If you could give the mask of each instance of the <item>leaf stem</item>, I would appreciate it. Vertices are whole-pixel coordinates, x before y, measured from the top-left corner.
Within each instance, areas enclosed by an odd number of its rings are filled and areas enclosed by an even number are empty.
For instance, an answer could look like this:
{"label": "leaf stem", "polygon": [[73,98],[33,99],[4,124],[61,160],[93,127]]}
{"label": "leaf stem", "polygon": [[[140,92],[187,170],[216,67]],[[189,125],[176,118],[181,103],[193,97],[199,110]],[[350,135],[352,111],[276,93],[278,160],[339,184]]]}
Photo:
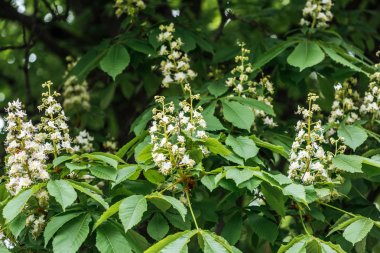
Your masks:
{"label": "leaf stem", "polygon": [[301,210],[300,208],[298,209],[301,222],[302,225],[304,230],[305,231],[307,235],[310,235],[304,223]]}
{"label": "leaf stem", "polygon": [[185,188],[185,192],[189,207],[191,214],[195,224],[197,230],[199,230],[199,229],[196,218],[195,217],[192,207],[191,202],[189,196],[188,190],[186,189]]}
{"label": "leaf stem", "polygon": [[317,202],[320,204],[331,208],[346,214],[353,217],[355,217],[357,216],[351,213],[346,211],[339,208],[323,202]]}

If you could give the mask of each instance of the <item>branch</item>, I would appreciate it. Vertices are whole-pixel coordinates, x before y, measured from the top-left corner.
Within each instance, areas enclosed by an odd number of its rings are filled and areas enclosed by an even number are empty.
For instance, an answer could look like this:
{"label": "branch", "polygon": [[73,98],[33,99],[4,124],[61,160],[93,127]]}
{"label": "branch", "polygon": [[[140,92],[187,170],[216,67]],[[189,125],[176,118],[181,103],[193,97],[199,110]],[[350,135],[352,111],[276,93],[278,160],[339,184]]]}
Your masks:
{"label": "branch", "polygon": [[24,45],[12,45],[4,46],[0,47],[0,51],[11,50],[22,49],[26,47],[25,43]]}
{"label": "branch", "polygon": [[0,1],[0,19],[4,19],[17,22],[24,26],[27,30],[34,30],[34,35],[39,37],[42,43],[44,43],[49,50],[61,57],[61,59],[65,59],[66,55],[71,55],[71,53],[68,49],[63,47],[58,44],[56,38],[55,38],[58,33],[60,37],[62,37],[66,39],[73,38],[80,41],[82,38],[75,36],[66,30],[57,25],[47,24],[41,20],[34,16],[30,16],[18,13],[16,9],[11,6],[9,2]]}

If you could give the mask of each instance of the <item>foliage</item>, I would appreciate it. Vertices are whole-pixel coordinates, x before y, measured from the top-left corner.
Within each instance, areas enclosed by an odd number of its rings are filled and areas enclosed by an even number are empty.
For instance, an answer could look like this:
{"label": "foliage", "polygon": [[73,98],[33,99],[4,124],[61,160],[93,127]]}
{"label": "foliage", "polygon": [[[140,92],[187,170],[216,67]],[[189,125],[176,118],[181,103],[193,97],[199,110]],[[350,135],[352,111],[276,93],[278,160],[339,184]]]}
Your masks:
{"label": "foliage", "polygon": [[1,235],[0,252],[163,252],[232,252],[378,252],[380,248],[380,151],[379,147],[380,67],[375,55],[379,25],[375,1],[323,0],[294,1],[167,1],[118,0],[114,2],[57,1],[4,1],[0,3],[0,26],[2,30],[0,50],[0,77],[5,83],[0,89],[0,105],[6,108],[0,122],[4,121],[2,173],[0,185]]}

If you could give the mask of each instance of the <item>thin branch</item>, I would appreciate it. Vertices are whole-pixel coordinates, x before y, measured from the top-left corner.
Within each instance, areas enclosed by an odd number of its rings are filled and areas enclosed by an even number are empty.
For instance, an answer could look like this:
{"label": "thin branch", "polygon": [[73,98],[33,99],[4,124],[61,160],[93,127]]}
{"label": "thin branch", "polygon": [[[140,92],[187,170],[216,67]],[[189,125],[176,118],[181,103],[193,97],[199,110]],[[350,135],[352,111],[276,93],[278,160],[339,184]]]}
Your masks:
{"label": "thin branch", "polygon": [[226,13],[226,9],[224,6],[223,0],[218,0],[218,8],[221,18],[221,22],[218,27],[218,28],[215,33],[214,37],[214,41],[216,41],[220,38],[223,33],[223,30],[229,18],[228,13]]}
{"label": "thin branch", "polygon": [[4,46],[0,47],[0,51],[10,50],[23,49],[27,46],[24,44],[22,45],[12,45]]}

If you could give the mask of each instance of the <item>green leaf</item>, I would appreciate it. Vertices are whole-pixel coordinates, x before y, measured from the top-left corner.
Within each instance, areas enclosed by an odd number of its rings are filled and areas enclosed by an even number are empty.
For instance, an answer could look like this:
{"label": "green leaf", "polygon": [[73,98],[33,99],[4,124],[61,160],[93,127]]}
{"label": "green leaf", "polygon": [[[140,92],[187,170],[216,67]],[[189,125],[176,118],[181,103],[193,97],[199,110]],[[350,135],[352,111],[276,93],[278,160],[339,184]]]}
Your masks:
{"label": "green leaf", "polygon": [[115,181],[115,185],[114,183],[113,187],[122,182],[128,179],[134,175],[138,168],[138,166],[136,165],[129,165],[127,166],[122,168],[117,171],[117,175]]}
{"label": "green leaf", "polygon": [[292,184],[286,186],[283,190],[284,195],[290,196],[294,199],[299,202],[301,202],[307,205],[306,194],[306,192],[304,186],[299,184],[292,183]]}
{"label": "green leaf", "polygon": [[157,54],[155,50],[147,43],[143,40],[131,39],[127,39],[125,42],[126,45],[135,51],[148,55],[154,56]]}
{"label": "green leaf", "polygon": [[169,196],[160,194],[161,198],[162,198],[166,201],[171,204],[173,208],[177,210],[181,216],[183,220],[184,221],[185,221],[186,213],[187,215],[187,210],[183,203],[174,197]]}
{"label": "green leaf", "polygon": [[68,181],[71,185],[72,186],[77,190],[87,195],[96,201],[100,204],[106,209],[108,209],[109,205],[108,204],[99,194],[95,193],[89,189],[84,187],[76,182],[72,181]]}
{"label": "green leaf", "polygon": [[226,120],[233,124],[235,126],[241,129],[244,129],[250,131],[254,121],[254,116],[253,112],[251,108],[247,106],[234,101],[223,100],[222,102],[223,106],[223,114]]}
{"label": "green leaf", "polygon": [[125,47],[119,44],[115,44],[110,48],[109,49],[107,53],[104,57],[100,62],[100,68],[115,80],[116,76],[118,75],[129,65],[130,59],[129,53]]}
{"label": "green leaf", "polygon": [[76,156],[72,156],[62,155],[64,156],[60,156],[54,159],[53,162],[53,167],[56,167],[64,162],[69,161],[67,160],[71,160]]}
{"label": "green leaf", "polygon": [[99,251],[101,253],[131,253],[132,251],[130,246],[127,240],[117,227],[109,223],[105,223],[97,230],[96,237],[96,247]]}
{"label": "green leaf", "polygon": [[203,110],[202,114],[206,123],[206,130],[209,131],[214,131],[225,130],[225,128],[218,118],[215,116],[214,115],[215,110],[216,106],[216,102],[212,103],[207,107]]}
{"label": "green leaf", "polygon": [[55,198],[57,202],[59,202],[65,212],[65,208],[69,206],[74,203],[74,202],[77,198],[77,194],[73,187],[66,181],[64,180],[50,180],[47,185],[47,187],[49,194]]}
{"label": "green leaf", "polygon": [[177,234],[170,235],[153,245],[144,252],[145,253],[169,253],[178,252],[190,241],[191,237],[195,235],[197,232],[197,230],[186,230],[186,231],[175,233]]}
{"label": "green leaf", "polygon": [[295,67],[299,67],[301,72],[304,69],[315,65],[319,63],[324,59],[325,55],[319,46],[314,42],[307,40],[305,40],[298,44],[296,47],[288,57],[287,62],[291,65]]}
{"label": "green leaf", "polygon": [[65,165],[70,171],[71,172],[78,170],[83,170],[88,168],[88,166],[86,165],[81,165],[73,163],[71,163],[67,162],[66,164],[65,162]]}
{"label": "green leaf", "polygon": [[142,136],[146,136],[144,134],[143,135],[139,135],[135,137],[127,143],[120,148],[116,153],[116,156],[123,158],[127,152],[141,140]]}
{"label": "green leaf", "polygon": [[359,127],[351,125],[347,125],[341,124],[339,127],[337,132],[339,137],[344,138],[344,143],[355,151],[355,149],[365,142],[368,136],[366,132],[366,131]]}
{"label": "green leaf", "polygon": [[223,229],[221,233],[221,236],[227,240],[231,245],[235,245],[239,240],[241,236],[242,229],[243,223],[242,217],[240,212],[238,212],[235,214],[228,220],[225,219],[225,221]]}
{"label": "green leaf", "polygon": [[249,106],[254,109],[263,111],[264,112],[269,115],[274,116],[275,116],[275,114],[272,107],[261,101],[255,100],[257,99],[241,97],[237,96],[232,96],[234,97],[229,97],[229,99],[234,100],[243,104]]}
{"label": "green leaf", "polygon": [[346,59],[340,55],[334,50],[330,48],[325,45],[321,45],[321,46],[324,51],[332,60],[336,62],[352,69],[353,70],[367,74],[367,73],[360,68],[356,66]]}
{"label": "green leaf", "polygon": [[283,146],[275,145],[271,143],[261,140],[254,135],[251,135],[250,138],[255,142],[257,146],[265,148],[270,150],[274,152],[279,154],[285,158],[288,159],[288,154],[284,148]]}
{"label": "green leaf", "polygon": [[246,160],[248,160],[248,159],[256,156],[259,150],[253,140],[246,136],[232,137],[234,136],[230,135],[226,138],[226,144],[232,148],[235,153]]}
{"label": "green leaf", "polygon": [[44,232],[45,247],[46,247],[49,241],[53,236],[64,224],[73,219],[77,217],[83,213],[64,213],[64,214],[52,217],[45,227]]}
{"label": "green leaf", "polygon": [[306,246],[309,241],[310,241],[310,237],[307,235],[301,235],[292,239],[288,244],[284,245],[281,246],[277,253],[306,253]]}
{"label": "green leaf", "polygon": [[201,233],[204,244],[204,253],[232,253],[233,251],[232,247],[228,243],[225,239],[211,232],[202,230]]}
{"label": "green leaf", "polygon": [[145,237],[133,230],[129,230],[125,235],[126,238],[134,253],[143,253],[150,245],[150,244],[145,238]]}
{"label": "green leaf", "polygon": [[285,199],[281,191],[277,188],[273,187],[266,183],[262,183],[261,186],[261,190],[267,202],[272,209],[276,211],[279,215],[284,216],[285,216]]}
{"label": "green leaf", "polygon": [[143,172],[143,173],[146,179],[150,182],[154,184],[158,185],[164,182],[165,181],[165,177],[159,172],[157,170],[153,170],[151,169],[149,170]]}
{"label": "green leaf", "polygon": [[276,239],[279,233],[279,229],[277,225],[275,223],[268,219],[260,215],[250,215],[248,219],[249,224],[252,228],[254,232],[255,233],[260,237],[273,243]]}
{"label": "green leaf", "polygon": [[147,209],[147,204],[146,200],[143,195],[134,195],[124,199],[121,203],[119,209],[119,217],[122,222],[123,225],[126,232],[140,222],[144,213]]}
{"label": "green leaf", "polygon": [[335,156],[332,161],[333,165],[337,167],[338,169],[351,173],[362,173],[362,162],[363,158],[359,156],[339,154],[340,155]]}
{"label": "green leaf", "polygon": [[71,76],[75,76],[79,78],[80,80],[84,80],[89,73],[95,68],[103,57],[107,52],[107,48],[109,44],[109,40],[105,40],[95,47],[94,47],[81,57],[72,69],[67,76],[69,77]]}
{"label": "green leaf", "polygon": [[362,218],[355,221],[348,226],[346,228],[343,233],[343,237],[348,241],[352,243],[353,245],[360,241],[364,239],[371,230],[374,224],[375,223],[371,220],[367,218]]}
{"label": "green leaf", "polygon": [[256,61],[254,62],[253,67],[254,69],[258,69],[260,68],[269,62],[274,58],[281,54],[281,53],[292,45],[296,43],[296,41],[284,41],[280,43],[266,51],[264,54],[260,55]]}
{"label": "green leaf", "polygon": [[254,176],[254,172],[252,170],[248,169],[241,169],[235,168],[231,168],[227,170],[226,174],[226,178],[229,179],[233,179],[236,184],[237,185],[241,184],[241,183],[250,179]]}
{"label": "green leaf", "polygon": [[207,88],[208,90],[213,96],[218,97],[222,95],[227,92],[228,88],[224,82],[224,80],[219,80],[215,81],[208,83]]}
{"label": "green leaf", "polygon": [[1,243],[0,244],[0,253],[11,253],[7,248],[6,246]]}
{"label": "green leaf", "polygon": [[119,163],[118,160],[121,159],[116,156],[114,157],[110,157],[106,155],[101,155],[97,152],[98,153],[86,154],[82,155],[82,157],[84,157],[88,158],[92,160],[101,161],[107,164],[112,166],[113,168],[117,169],[118,163]]}
{"label": "green leaf", "polygon": [[109,166],[96,165],[89,168],[89,169],[92,175],[93,175],[96,177],[101,179],[115,181],[117,176],[118,171],[114,168]]}
{"label": "green leaf", "polygon": [[231,151],[228,149],[216,139],[214,138],[207,138],[204,143],[204,145],[208,148],[211,153],[221,155],[227,155],[231,154]]}
{"label": "green leaf", "polygon": [[37,192],[40,188],[44,186],[44,184],[37,184],[39,185],[35,185],[31,188],[23,191],[17,195],[7,203],[3,210],[3,215],[6,220],[6,224],[12,221],[22,210],[32,195]]}
{"label": "green leaf", "polygon": [[22,213],[21,213],[9,223],[8,227],[9,229],[15,237],[16,238],[17,238],[25,227],[26,225],[26,215]]}
{"label": "green leaf", "polygon": [[66,223],[57,233],[53,240],[53,247],[54,253],[74,253],[78,251],[80,247],[87,237],[89,233],[89,223],[91,222],[91,218],[90,214],[85,214]]}
{"label": "green leaf", "polygon": [[135,154],[135,158],[136,162],[140,164],[140,163],[144,163],[152,159],[152,147],[154,147],[150,144],[146,144],[148,145],[144,146],[140,152],[136,152]]}
{"label": "green leaf", "polygon": [[124,200],[120,200],[111,206],[104,212],[102,214],[99,219],[98,219],[94,225],[93,230],[92,228],[93,232],[97,227],[103,223],[109,218],[115,214],[119,211],[119,206],[120,208],[121,202]]}
{"label": "green leaf", "polygon": [[3,215],[6,220],[7,223],[11,222],[22,210],[32,195],[33,194],[33,190],[31,189],[27,189],[16,196],[7,203],[3,210]]}
{"label": "green leaf", "polygon": [[147,227],[147,231],[149,235],[149,236],[158,241],[162,239],[169,231],[169,227],[168,223],[164,217],[160,214],[155,214],[151,220],[149,222]]}
{"label": "green leaf", "polygon": [[211,192],[217,187],[218,183],[219,182],[221,178],[221,174],[217,174],[219,175],[207,175],[203,176],[201,180],[202,184],[206,186],[209,191]]}

